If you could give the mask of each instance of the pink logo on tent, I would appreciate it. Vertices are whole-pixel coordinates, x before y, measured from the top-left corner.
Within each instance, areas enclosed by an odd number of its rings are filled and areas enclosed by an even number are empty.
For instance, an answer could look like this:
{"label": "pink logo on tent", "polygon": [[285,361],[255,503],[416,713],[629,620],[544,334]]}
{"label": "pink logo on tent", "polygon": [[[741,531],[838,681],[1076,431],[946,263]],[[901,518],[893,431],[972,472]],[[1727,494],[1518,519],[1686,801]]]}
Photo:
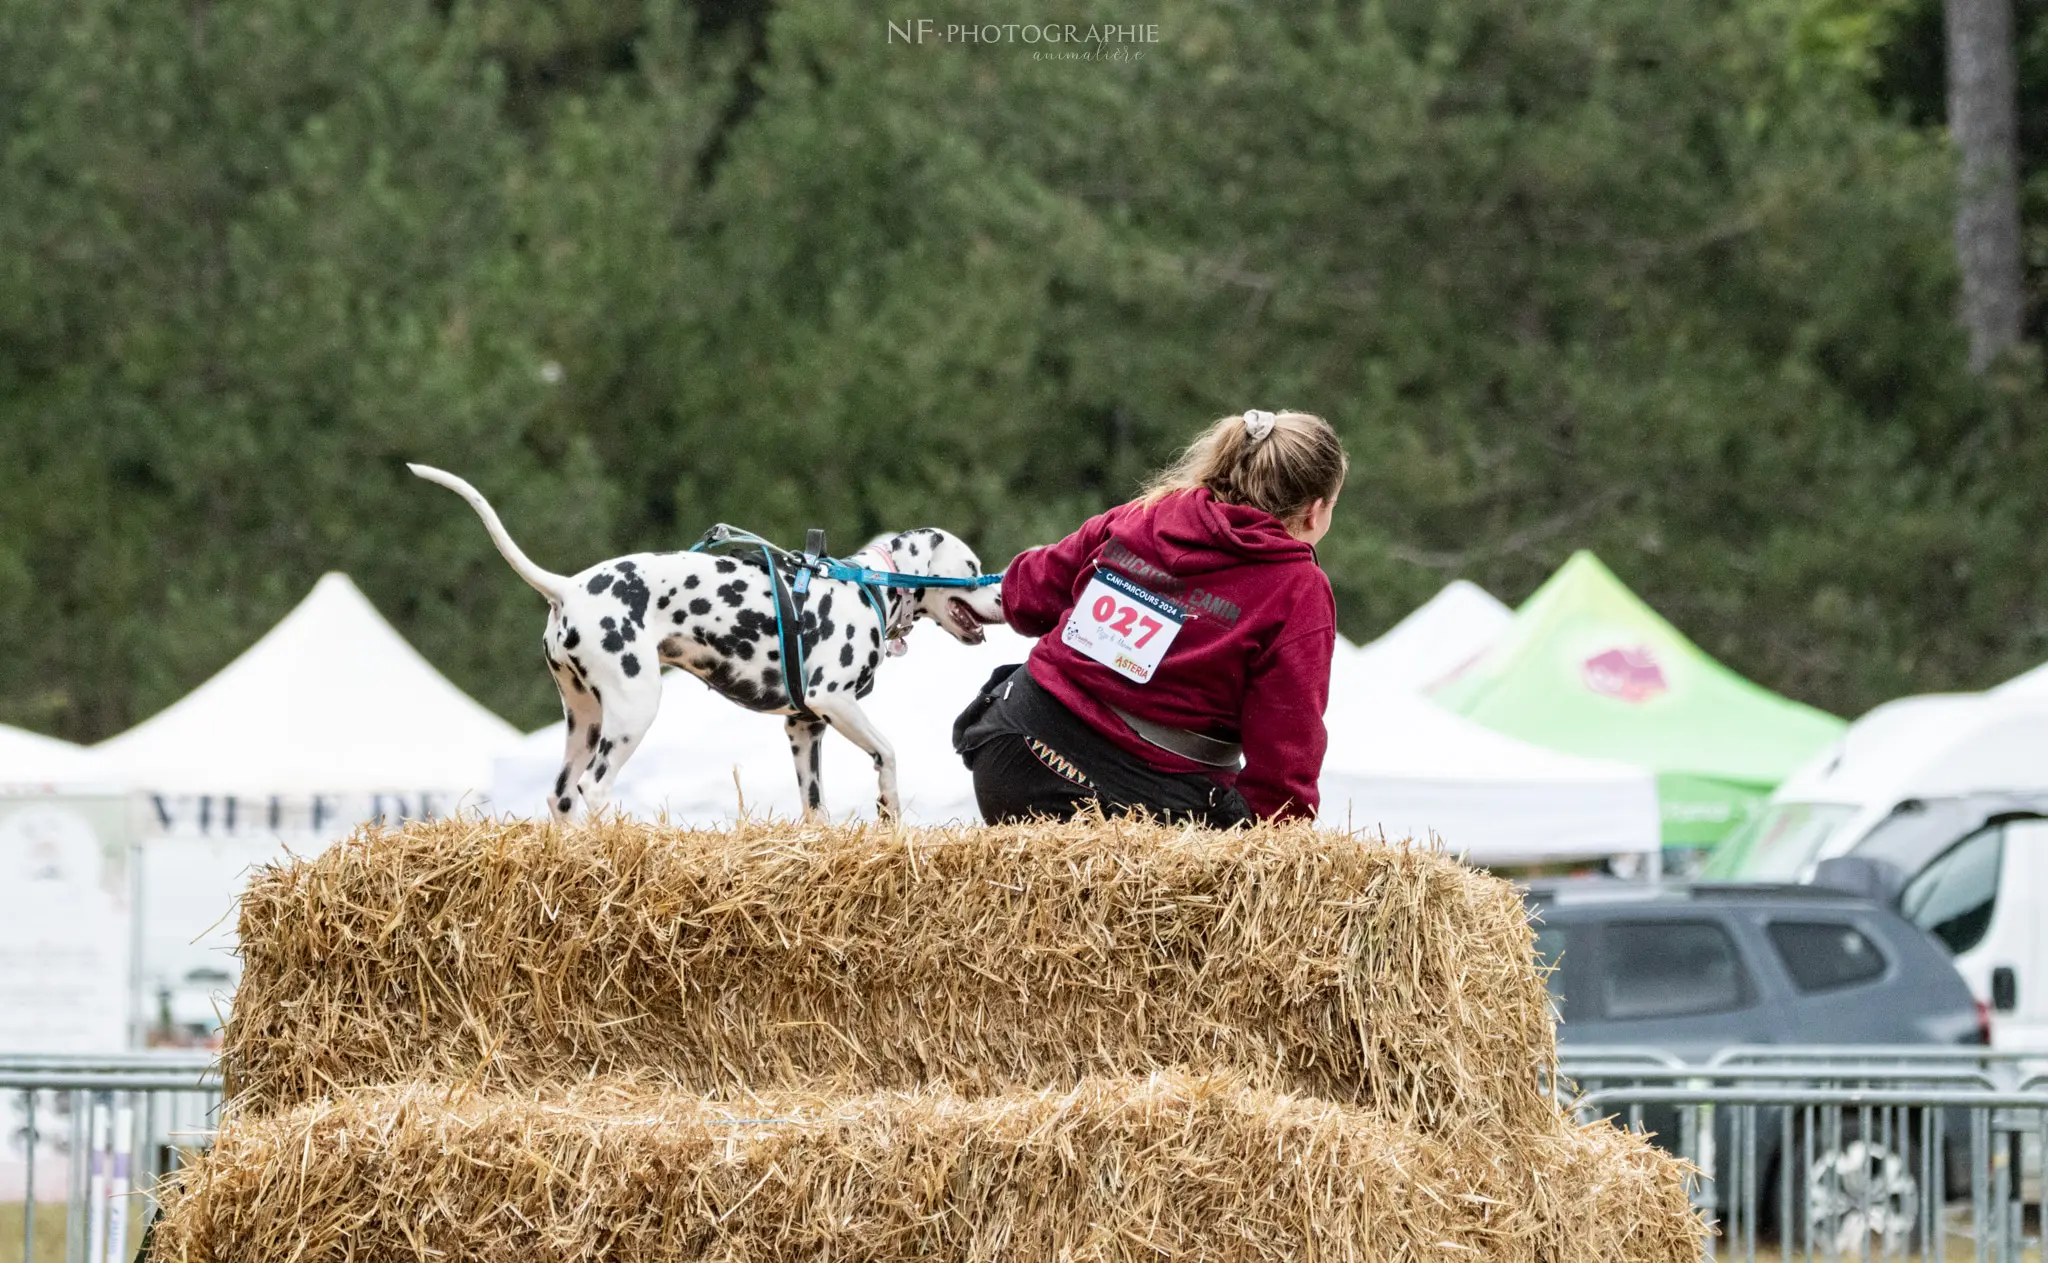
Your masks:
{"label": "pink logo on tent", "polygon": [[1627,648],[1612,648],[1586,659],[1581,670],[1583,682],[1595,692],[1631,703],[1641,703],[1668,691],[1668,683],[1650,648],[1641,645]]}

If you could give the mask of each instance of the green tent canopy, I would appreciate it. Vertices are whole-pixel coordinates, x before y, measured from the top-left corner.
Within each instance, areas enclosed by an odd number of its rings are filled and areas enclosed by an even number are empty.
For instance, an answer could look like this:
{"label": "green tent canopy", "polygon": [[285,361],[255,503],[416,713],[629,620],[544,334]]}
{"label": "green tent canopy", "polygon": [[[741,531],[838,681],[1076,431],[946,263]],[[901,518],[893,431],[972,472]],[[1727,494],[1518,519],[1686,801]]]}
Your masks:
{"label": "green tent canopy", "polygon": [[1489,649],[1432,690],[1437,703],[1496,730],[1558,751],[1636,764],[1657,773],[1665,846],[1708,847],[1731,831],[1792,770],[1835,738],[1847,726],[1834,716],[1779,696],[1739,676],[1704,653],[1632,593],[1592,554],[1581,550],[1520,607],[1506,632]]}

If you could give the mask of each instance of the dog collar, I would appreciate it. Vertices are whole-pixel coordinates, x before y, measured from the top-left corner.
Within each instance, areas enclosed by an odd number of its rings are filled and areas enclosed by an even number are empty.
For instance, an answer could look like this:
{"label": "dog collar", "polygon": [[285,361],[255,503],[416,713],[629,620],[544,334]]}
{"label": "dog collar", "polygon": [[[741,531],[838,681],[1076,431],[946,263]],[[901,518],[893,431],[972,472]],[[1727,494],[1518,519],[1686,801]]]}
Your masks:
{"label": "dog collar", "polygon": [[[898,657],[907,652],[907,636],[910,626],[897,626],[885,615],[883,630],[887,657]],[[892,551],[885,545],[877,543],[866,546],[854,554],[855,559],[867,554],[874,557],[880,564],[872,569],[885,573],[895,573],[895,563]],[[883,587],[883,602],[893,601],[895,596],[893,591]],[[879,603],[883,611],[888,609],[887,603]],[[914,610],[910,621],[914,623]]]}

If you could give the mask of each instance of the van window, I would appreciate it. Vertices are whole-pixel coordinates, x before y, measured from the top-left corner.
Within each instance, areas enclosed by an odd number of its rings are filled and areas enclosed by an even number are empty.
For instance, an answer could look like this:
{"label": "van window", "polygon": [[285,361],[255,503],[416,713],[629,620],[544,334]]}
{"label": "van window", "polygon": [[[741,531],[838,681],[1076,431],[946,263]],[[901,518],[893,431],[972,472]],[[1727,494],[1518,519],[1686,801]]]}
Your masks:
{"label": "van window", "polygon": [[1995,905],[2003,857],[2004,824],[1993,824],[1963,839],[1933,861],[1907,884],[1900,897],[1900,911],[1906,918],[1943,941],[1952,953],[1960,954],[1978,945],[1987,931]]}
{"label": "van window", "polygon": [[1742,1007],[1751,993],[1732,941],[1720,925],[1703,921],[1664,920],[1649,922],[1615,922],[1604,930],[1602,993],[1604,1016],[1611,1020],[1668,1017],[1724,1012]]}
{"label": "van window", "polygon": [[1715,847],[1702,875],[1716,879],[1791,881],[1798,879],[1819,854],[1832,834],[1857,813],[1857,808],[1844,804],[1772,803]]}
{"label": "van window", "polygon": [[1807,993],[1827,992],[1879,978],[1885,971],[1886,961],[1873,943],[1855,927],[1837,922],[1804,922],[1772,921],[1767,928],[1767,934],[1798,990]]}

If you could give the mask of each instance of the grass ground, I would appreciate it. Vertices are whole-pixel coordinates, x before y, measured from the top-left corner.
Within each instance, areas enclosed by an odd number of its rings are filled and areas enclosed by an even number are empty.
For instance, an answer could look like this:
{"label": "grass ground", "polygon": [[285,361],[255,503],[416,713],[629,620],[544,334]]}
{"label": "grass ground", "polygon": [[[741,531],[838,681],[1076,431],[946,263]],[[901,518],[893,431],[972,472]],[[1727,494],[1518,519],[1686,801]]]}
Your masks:
{"label": "grass ground", "polygon": [[[65,1206],[61,1203],[37,1203],[35,1215],[33,1250],[25,1261],[23,1253],[24,1209],[22,1203],[0,1203],[0,1263],[63,1263],[65,1252]],[[120,1257],[131,1258],[135,1249],[139,1248],[142,1224],[131,1222],[128,1247]],[[139,1218],[139,1203],[130,1210],[131,1219]]]}

